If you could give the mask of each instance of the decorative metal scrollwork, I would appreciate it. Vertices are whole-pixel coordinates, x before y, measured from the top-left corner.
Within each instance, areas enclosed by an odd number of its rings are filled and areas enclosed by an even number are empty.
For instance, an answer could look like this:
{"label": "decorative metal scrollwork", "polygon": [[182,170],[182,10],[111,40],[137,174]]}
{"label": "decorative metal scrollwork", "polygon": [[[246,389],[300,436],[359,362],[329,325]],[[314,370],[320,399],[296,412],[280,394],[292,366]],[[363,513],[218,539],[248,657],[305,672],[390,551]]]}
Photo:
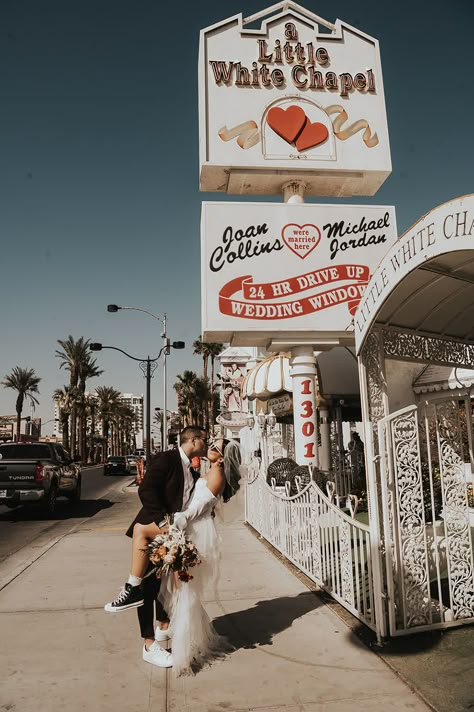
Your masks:
{"label": "decorative metal scrollwork", "polygon": [[470,534],[462,440],[462,430],[466,427],[466,423],[461,421],[461,415],[465,415],[464,402],[454,399],[437,405],[436,410],[438,430],[442,491],[443,495],[443,514],[445,527],[451,599],[451,609],[455,620],[474,617],[474,566]]}
{"label": "decorative metal scrollwork", "polygon": [[444,339],[425,336],[412,332],[386,328],[383,331],[383,344],[385,354],[390,357],[424,361],[438,364],[458,366],[464,366],[470,368],[474,366],[474,345]]}
{"label": "decorative metal scrollwork", "polygon": [[398,508],[398,530],[401,562],[399,598],[403,596],[403,600],[398,601],[400,610],[404,610],[405,626],[410,627],[428,624],[431,620],[430,592],[429,588],[427,547],[426,547],[421,468],[418,445],[418,426],[416,410],[396,417],[392,423],[392,436],[395,471],[396,496]]}

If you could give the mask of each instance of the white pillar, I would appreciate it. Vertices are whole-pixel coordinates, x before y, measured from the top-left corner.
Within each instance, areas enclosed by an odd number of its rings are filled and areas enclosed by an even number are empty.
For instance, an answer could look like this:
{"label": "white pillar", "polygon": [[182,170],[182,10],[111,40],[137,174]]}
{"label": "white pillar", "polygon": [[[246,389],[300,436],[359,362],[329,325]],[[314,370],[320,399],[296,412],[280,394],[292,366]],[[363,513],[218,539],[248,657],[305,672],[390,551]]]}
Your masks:
{"label": "white pillar", "polygon": [[320,459],[320,465],[321,469],[327,471],[331,469],[331,454],[330,431],[330,422],[328,405],[320,403],[319,407],[320,421],[320,434],[321,438]]}
{"label": "white pillar", "polygon": [[317,439],[316,404],[315,391],[316,361],[312,346],[292,346],[290,361],[290,374],[292,378],[293,396],[294,429],[295,437],[295,458],[298,465],[318,466]]}

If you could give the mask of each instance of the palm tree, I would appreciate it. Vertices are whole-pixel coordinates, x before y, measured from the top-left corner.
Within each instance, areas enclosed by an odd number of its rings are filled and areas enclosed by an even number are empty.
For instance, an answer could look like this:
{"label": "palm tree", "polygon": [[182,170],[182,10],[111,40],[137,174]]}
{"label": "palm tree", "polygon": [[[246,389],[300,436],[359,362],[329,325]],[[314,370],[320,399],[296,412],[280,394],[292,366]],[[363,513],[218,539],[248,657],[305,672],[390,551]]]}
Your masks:
{"label": "palm tree", "polygon": [[84,461],[86,457],[86,429],[87,421],[86,412],[90,404],[85,397],[86,381],[91,378],[100,376],[103,372],[96,366],[96,360],[92,358],[88,351],[83,361],[79,364],[78,375],[78,422],[79,444],[79,449],[81,460]]}
{"label": "palm tree", "polygon": [[178,381],[173,385],[178,395],[178,409],[183,418],[185,425],[196,424],[204,427],[207,420],[207,411],[210,394],[209,383],[208,379],[200,378],[195,372],[186,370],[183,374],[177,376]]}
{"label": "palm tree", "polygon": [[133,423],[136,419],[135,411],[124,403],[120,402],[114,410],[113,421],[114,421],[116,440],[116,449],[120,455],[124,455],[128,454],[131,448],[132,440],[132,427]]}
{"label": "palm tree", "polygon": [[61,361],[60,368],[65,367],[70,373],[70,381],[69,385],[71,397],[75,396],[71,404],[71,419],[70,446],[71,454],[74,456],[76,449],[76,401],[79,394],[78,387],[81,371],[86,363],[91,360],[88,348],[89,344],[89,340],[81,336],[77,341],[70,334],[66,340],[57,340],[63,351],[56,350],[55,354]]}
{"label": "palm tree", "polygon": [[207,379],[207,373],[208,363],[209,357],[208,344],[207,344],[201,340],[201,335],[199,338],[193,342],[193,355],[202,355],[203,359],[203,377]]}
{"label": "palm tree", "polygon": [[178,380],[174,385],[174,389],[176,390],[178,397],[178,409],[183,418],[185,426],[193,424],[192,406],[194,399],[194,393],[196,381],[199,378],[195,372],[189,370],[185,370],[182,375],[177,375]]}
{"label": "palm tree", "polygon": [[[84,418],[85,440],[85,461],[91,464],[95,463],[96,445],[96,427],[98,403],[97,395],[92,394],[84,395]],[[89,428],[86,427],[89,422]]]}
{"label": "palm tree", "polygon": [[210,343],[206,346],[208,346],[209,355],[211,360],[211,367],[210,390],[209,420],[209,421],[213,426],[214,422],[214,384],[215,376],[214,369],[215,359],[224,349],[224,345],[220,343]]}
{"label": "palm tree", "polygon": [[21,421],[21,415],[25,398],[28,399],[33,406],[39,403],[34,394],[39,393],[38,386],[41,378],[36,375],[34,369],[28,368],[22,368],[17,366],[13,368],[10,374],[6,375],[1,384],[6,388],[10,388],[17,391],[18,395],[16,401],[17,426],[16,429],[16,442],[20,441]]}
{"label": "palm tree", "polygon": [[53,400],[58,404],[59,418],[61,423],[62,441],[64,448],[69,451],[69,421],[71,413],[73,397],[69,387],[64,385],[63,389],[56,389],[53,394]]}
{"label": "palm tree", "polygon": [[224,347],[222,343],[212,342],[207,343],[202,341],[201,336],[193,342],[193,354],[198,355],[202,355],[203,359],[203,376],[204,380],[207,380],[207,373],[209,358],[211,362],[210,395],[208,404],[206,409],[205,426],[208,427],[210,422],[213,421],[213,409],[214,379],[214,364],[216,356],[220,354]]}
{"label": "palm tree", "polygon": [[104,386],[97,387],[95,392],[98,400],[98,414],[101,420],[102,425],[103,451],[103,459],[108,455],[108,440],[110,425],[116,410],[120,403],[120,392],[112,387]]}

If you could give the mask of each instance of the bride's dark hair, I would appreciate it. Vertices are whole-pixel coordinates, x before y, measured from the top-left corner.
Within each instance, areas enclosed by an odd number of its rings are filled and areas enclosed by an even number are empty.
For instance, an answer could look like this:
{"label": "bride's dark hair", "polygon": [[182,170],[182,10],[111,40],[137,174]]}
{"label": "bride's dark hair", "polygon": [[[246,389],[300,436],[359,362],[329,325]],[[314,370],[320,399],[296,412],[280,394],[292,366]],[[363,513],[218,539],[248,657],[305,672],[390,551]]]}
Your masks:
{"label": "bride's dark hair", "polygon": [[237,492],[240,487],[241,472],[240,474],[241,457],[240,446],[236,441],[223,439],[223,468],[226,481],[223,492],[223,501],[226,502]]}

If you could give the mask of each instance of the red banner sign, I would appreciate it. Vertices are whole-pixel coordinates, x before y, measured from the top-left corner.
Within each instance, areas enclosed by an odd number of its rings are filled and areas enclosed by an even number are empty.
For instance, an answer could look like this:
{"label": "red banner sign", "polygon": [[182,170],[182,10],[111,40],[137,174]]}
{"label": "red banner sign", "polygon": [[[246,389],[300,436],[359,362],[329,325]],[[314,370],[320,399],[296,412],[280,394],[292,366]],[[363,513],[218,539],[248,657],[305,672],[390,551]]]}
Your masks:
{"label": "red banner sign", "polygon": [[[318,269],[289,279],[266,283],[254,283],[252,275],[247,275],[231,280],[220,289],[219,296],[219,310],[223,314],[239,318],[261,320],[288,319],[321,311],[340,304],[347,303],[350,314],[354,314],[361,299],[370,277],[369,267],[362,265],[347,264]],[[310,296],[278,302],[272,301],[279,297],[290,297],[315,288],[344,281],[350,281],[350,283],[333,287],[324,291],[316,292]],[[234,295],[242,291],[243,299],[235,299]]]}

